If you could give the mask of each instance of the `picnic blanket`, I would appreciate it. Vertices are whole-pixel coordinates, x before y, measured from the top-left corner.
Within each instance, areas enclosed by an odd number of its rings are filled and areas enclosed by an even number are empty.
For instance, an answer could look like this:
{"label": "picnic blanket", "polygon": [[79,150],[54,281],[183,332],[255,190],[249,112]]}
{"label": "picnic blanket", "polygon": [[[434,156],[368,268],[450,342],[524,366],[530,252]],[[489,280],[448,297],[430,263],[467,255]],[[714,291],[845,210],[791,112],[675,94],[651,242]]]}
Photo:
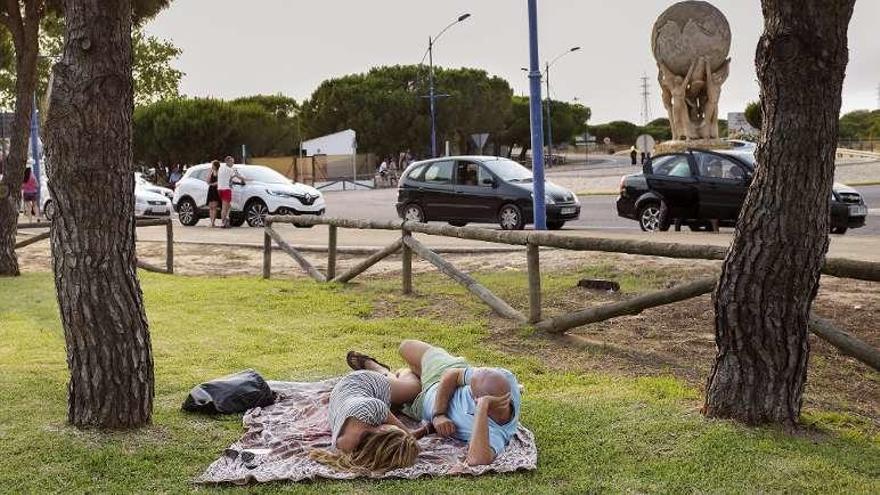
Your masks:
{"label": "picnic blanket", "polygon": [[[279,395],[276,404],[250,410],[242,417],[246,432],[242,438],[233,444],[194,481],[198,483],[225,483],[242,484],[285,480],[296,481],[319,478],[340,479],[352,479],[358,477],[356,473],[338,471],[309,459],[309,452],[315,448],[329,448],[331,439],[327,405],[331,391],[338,378],[310,383],[282,382],[269,382],[270,388]],[[520,424],[519,430],[503,453],[490,465],[473,467],[465,465],[466,443],[433,435],[418,440],[421,451],[415,465],[371,477],[413,479],[427,475],[438,476],[458,474],[478,475],[493,472],[498,473],[537,469],[537,450],[533,434]],[[407,418],[400,418],[411,428],[417,425]]]}

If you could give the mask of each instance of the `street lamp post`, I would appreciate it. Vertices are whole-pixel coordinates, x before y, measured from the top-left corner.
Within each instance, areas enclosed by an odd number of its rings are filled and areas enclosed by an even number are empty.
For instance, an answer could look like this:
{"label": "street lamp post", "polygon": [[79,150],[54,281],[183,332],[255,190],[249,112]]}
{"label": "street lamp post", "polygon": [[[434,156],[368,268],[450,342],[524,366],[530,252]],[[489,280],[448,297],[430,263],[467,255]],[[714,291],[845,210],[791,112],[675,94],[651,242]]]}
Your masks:
{"label": "street lamp post", "polygon": [[437,157],[436,132],[436,123],[435,102],[436,98],[448,95],[437,95],[435,92],[433,58],[433,46],[442,35],[451,27],[471,17],[471,14],[467,13],[461,15],[454,21],[448,25],[434,37],[429,37],[429,41],[427,54],[429,59],[429,93],[428,97],[430,101],[431,131],[431,148],[432,158]]}
{"label": "street lamp post", "polygon": [[545,72],[545,78],[547,89],[547,125],[548,137],[547,141],[548,153],[551,166],[553,159],[553,150],[552,129],[551,106],[550,77],[550,68],[554,63],[567,54],[580,50],[580,46],[576,46],[569,49],[553,59],[549,62],[546,63]]}

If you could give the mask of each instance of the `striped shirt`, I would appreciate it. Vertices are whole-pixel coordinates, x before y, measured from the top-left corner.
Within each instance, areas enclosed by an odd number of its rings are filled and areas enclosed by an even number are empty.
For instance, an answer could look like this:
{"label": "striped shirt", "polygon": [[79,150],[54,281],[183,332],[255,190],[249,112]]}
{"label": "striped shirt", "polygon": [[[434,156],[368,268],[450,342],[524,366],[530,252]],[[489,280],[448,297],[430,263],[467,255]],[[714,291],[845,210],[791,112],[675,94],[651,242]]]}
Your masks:
{"label": "striped shirt", "polygon": [[331,446],[336,447],[336,441],[346,420],[352,418],[371,426],[379,426],[384,424],[390,411],[390,399],[391,391],[390,382],[385,375],[373,371],[359,370],[348,374],[337,383],[331,392],[329,404],[329,419],[332,435]]}

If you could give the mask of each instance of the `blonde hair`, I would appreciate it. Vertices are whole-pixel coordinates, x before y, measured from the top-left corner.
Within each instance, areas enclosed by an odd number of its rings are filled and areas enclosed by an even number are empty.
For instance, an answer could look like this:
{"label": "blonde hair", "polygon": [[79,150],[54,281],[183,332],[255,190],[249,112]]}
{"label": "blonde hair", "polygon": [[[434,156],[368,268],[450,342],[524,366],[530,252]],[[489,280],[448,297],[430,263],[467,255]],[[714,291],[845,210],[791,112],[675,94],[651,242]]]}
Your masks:
{"label": "blonde hair", "polygon": [[360,474],[383,473],[395,469],[408,467],[414,464],[420,450],[417,441],[414,436],[398,427],[393,425],[382,430],[366,431],[359,445],[350,453],[317,449],[310,452],[311,459],[341,471],[352,471]]}

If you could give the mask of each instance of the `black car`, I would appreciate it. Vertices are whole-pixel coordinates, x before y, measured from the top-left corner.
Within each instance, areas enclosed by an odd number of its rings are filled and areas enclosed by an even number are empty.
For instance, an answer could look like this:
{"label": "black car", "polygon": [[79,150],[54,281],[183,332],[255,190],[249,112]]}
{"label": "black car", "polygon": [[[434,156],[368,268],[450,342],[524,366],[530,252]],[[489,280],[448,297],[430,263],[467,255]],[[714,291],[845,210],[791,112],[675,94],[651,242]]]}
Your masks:
{"label": "black car", "polygon": [[[397,209],[399,216],[405,220],[421,222],[432,221],[446,221],[455,226],[463,226],[470,222],[481,223],[499,223],[504,230],[522,230],[526,224],[533,223],[532,172],[518,163],[505,158],[481,156],[460,156],[434,159],[414,163],[405,170],[400,179]],[[545,197],[548,229],[561,229],[566,221],[577,219],[580,213],[580,204],[576,195],[567,189],[545,182]]]}
{"label": "black car", "polygon": [[[753,151],[710,151],[693,149],[685,152],[659,155],[643,166],[643,173],[622,177],[617,205],[618,216],[639,221],[642,231],[667,230],[672,222],[688,226],[693,230],[711,229],[710,221],[717,221],[720,226],[734,227],[754,173],[755,161]],[[831,207],[831,233],[843,234],[850,228],[864,227],[867,208],[862,197],[856,190],[840,184],[834,184]]]}

